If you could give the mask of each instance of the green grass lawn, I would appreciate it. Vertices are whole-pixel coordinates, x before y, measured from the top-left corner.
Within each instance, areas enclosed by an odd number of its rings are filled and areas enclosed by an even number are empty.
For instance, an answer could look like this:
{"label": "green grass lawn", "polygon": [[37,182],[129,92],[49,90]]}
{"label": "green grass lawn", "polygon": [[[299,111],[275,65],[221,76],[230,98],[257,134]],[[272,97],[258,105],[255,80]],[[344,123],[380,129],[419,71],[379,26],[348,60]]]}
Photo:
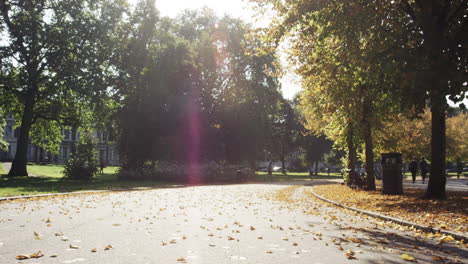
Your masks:
{"label": "green grass lawn", "polygon": [[[273,180],[278,181],[304,180],[325,179],[342,179],[342,177],[340,173],[330,173],[330,176],[326,173],[318,173],[318,175],[314,175],[311,177],[308,172],[287,172],[287,175],[284,175],[280,172],[273,172]],[[256,172],[256,180],[263,180],[266,176],[267,178],[267,172]]]}
{"label": "green grass lawn", "polygon": [[7,173],[4,169],[1,163],[0,164],[0,175],[3,175]]}
{"label": "green grass lawn", "polygon": [[28,165],[28,172],[38,177],[16,177],[12,178],[0,177],[0,197],[54,193],[71,192],[89,190],[98,190],[119,189],[145,187],[161,187],[174,185],[166,182],[138,181],[124,181],[117,179],[116,173],[119,167],[108,166],[104,170],[104,174],[100,174],[90,181],[86,181],[70,180],[63,177],[62,173],[63,169],[63,165]]}

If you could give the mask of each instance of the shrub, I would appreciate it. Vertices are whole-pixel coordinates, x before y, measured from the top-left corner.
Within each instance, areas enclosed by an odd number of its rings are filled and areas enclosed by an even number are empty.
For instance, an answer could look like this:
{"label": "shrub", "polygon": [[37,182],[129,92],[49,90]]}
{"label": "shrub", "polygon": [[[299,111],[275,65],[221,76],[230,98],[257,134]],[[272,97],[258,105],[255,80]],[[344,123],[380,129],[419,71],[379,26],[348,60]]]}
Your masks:
{"label": "shrub", "polygon": [[[236,165],[220,165],[213,162],[202,164],[195,167],[191,167],[173,163],[165,162],[159,162],[153,166],[144,166],[140,168],[126,169],[124,168],[119,171],[119,179],[130,180],[152,180],[176,182],[184,182],[192,180],[199,183],[214,182],[233,182],[245,180],[254,177],[254,171],[248,168]],[[191,170],[196,169],[199,173],[197,178],[193,179],[193,175],[190,174]]]}
{"label": "shrub", "polygon": [[98,171],[98,167],[99,163],[97,157],[96,144],[97,146],[96,139],[89,133],[83,133],[80,139],[80,143],[77,145],[75,153],[73,153],[71,158],[66,161],[65,166],[64,172],[65,177],[72,179],[81,180],[90,180],[96,175]]}

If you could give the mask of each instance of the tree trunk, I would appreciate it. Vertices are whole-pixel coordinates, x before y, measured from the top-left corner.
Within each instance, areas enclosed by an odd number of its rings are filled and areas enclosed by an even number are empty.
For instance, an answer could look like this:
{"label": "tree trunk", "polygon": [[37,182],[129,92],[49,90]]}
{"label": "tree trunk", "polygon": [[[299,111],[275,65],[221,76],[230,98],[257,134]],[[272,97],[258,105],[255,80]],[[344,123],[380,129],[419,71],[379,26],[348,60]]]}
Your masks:
{"label": "tree trunk", "polygon": [[431,113],[432,117],[431,132],[431,163],[428,187],[425,194],[424,198],[446,199],[446,193],[445,189],[446,183],[445,169],[446,155],[445,151],[446,143],[445,118],[445,105],[442,99],[437,97],[437,94],[432,97]]}
{"label": "tree trunk", "polygon": [[318,176],[318,165],[319,161],[315,161],[315,176]]}
{"label": "tree trunk", "polygon": [[348,155],[347,160],[347,166],[348,170],[351,170],[348,172],[344,172],[344,179],[345,181],[349,186],[350,182],[350,174],[354,174],[355,167],[357,158],[357,152],[356,147],[354,143],[354,135],[353,128],[351,122],[348,125],[347,146]]}
{"label": "tree trunk", "polygon": [[287,174],[285,166],[285,159],[284,154],[281,154],[281,160],[282,168],[282,172],[284,175],[288,175]]}
{"label": "tree trunk", "polygon": [[366,190],[374,190],[376,189],[374,173],[374,158],[373,147],[372,130],[371,123],[369,117],[371,113],[371,106],[369,100],[366,100],[364,103],[363,113],[364,127],[364,132],[365,150],[366,168],[365,166],[366,172]]}
{"label": "tree trunk", "polygon": [[27,169],[27,149],[29,142],[29,135],[30,129],[32,125],[33,119],[33,112],[35,101],[35,89],[33,88],[27,92],[24,108],[21,124],[20,134],[17,143],[17,149],[12,164],[11,168],[8,174],[9,177],[22,176],[28,176]]}
{"label": "tree trunk", "polygon": [[422,28],[424,36],[424,47],[429,59],[429,69],[428,73],[429,77],[426,84],[429,89],[431,112],[431,163],[428,187],[424,197],[431,199],[446,199],[446,194],[445,190],[446,182],[445,170],[446,156],[446,133],[445,128],[446,106],[445,91],[448,85],[448,81],[441,72],[446,66],[444,63],[444,34],[446,24],[437,16],[433,10],[440,8],[435,1],[426,1],[423,6],[423,19]]}

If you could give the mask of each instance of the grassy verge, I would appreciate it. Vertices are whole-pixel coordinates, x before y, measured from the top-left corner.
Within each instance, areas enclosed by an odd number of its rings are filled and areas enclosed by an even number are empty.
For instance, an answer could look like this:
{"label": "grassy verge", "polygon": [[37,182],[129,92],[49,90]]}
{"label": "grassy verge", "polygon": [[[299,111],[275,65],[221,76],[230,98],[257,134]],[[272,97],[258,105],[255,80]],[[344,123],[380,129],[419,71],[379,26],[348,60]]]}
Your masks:
{"label": "grassy verge", "polygon": [[98,176],[90,181],[81,181],[64,179],[62,173],[63,165],[28,165],[28,172],[38,177],[20,177],[8,178],[4,177],[0,178],[0,197],[54,193],[82,191],[89,190],[101,190],[146,187],[159,187],[172,185],[166,182],[136,181],[124,181],[117,179],[116,172],[119,167],[106,167],[103,174]]}
{"label": "grassy verge", "polygon": [[0,175],[3,175],[8,173],[4,170],[4,169],[2,164],[0,162]]}
{"label": "grassy verge", "polygon": [[468,219],[466,216],[466,206],[468,203],[468,195],[463,192],[454,192],[448,191],[448,199],[444,201],[425,200],[421,199],[426,189],[405,189],[404,195],[385,195],[381,194],[381,188],[379,185],[377,191],[366,191],[351,189],[346,186],[334,184],[332,185],[324,185],[313,187],[316,193],[326,198],[351,207],[371,211],[423,225],[435,228],[445,229],[462,233],[468,231]]}

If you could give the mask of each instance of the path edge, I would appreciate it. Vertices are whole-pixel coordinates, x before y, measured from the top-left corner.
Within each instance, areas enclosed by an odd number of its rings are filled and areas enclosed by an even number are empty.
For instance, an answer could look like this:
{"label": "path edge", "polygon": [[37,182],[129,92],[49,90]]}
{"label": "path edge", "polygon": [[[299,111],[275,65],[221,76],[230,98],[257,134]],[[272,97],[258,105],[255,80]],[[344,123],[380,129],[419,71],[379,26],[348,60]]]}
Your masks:
{"label": "path edge", "polygon": [[186,187],[183,185],[175,185],[171,186],[150,187],[136,188],[130,188],[116,189],[100,190],[96,190],[78,191],[74,192],[52,193],[40,194],[34,195],[14,196],[0,197],[0,202],[17,200],[24,199],[40,198],[44,197],[65,196],[70,196],[84,194],[91,194],[108,193],[115,192],[138,191],[145,191],[157,189],[173,188],[177,188]]}

